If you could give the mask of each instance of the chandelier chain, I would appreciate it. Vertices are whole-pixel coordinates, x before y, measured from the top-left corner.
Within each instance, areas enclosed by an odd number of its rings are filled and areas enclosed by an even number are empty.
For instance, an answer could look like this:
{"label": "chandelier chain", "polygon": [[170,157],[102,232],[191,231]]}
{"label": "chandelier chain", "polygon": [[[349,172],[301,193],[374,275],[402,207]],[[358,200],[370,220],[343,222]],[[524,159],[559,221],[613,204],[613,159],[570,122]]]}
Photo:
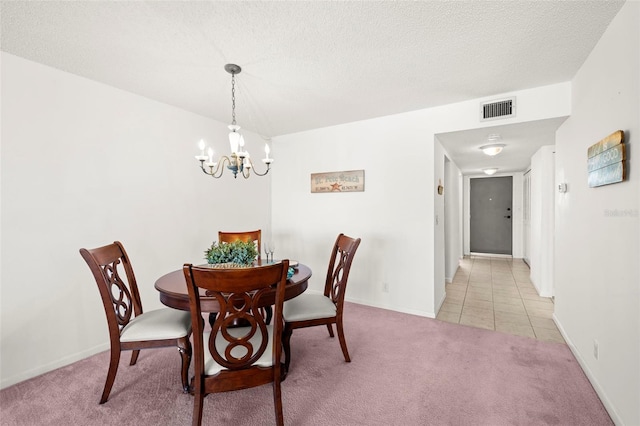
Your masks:
{"label": "chandelier chain", "polygon": [[236,125],[235,105],[235,73],[232,73],[232,91],[231,89],[232,97],[232,125]]}

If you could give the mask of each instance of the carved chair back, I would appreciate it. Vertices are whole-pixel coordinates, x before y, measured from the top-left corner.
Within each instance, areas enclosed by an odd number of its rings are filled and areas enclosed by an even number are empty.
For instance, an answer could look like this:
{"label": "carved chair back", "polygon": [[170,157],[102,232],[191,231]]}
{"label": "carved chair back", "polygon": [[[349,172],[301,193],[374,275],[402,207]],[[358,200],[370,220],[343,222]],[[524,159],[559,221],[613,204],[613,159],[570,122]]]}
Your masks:
{"label": "carved chair back", "polygon": [[324,291],[324,295],[330,298],[337,306],[338,312],[340,312],[343,306],[347,283],[351,265],[358,247],[361,241],[361,238],[354,239],[343,234],[339,234],[334,245],[328,268]]}
{"label": "carved chair back", "polygon": [[[204,351],[208,350],[215,362],[228,370],[227,375],[237,371],[255,368],[254,363],[264,355],[269,340],[268,329],[272,330],[273,347],[272,352],[273,368],[280,372],[281,337],[283,326],[282,311],[288,266],[288,259],[282,262],[258,267],[226,269],[203,266],[199,267],[187,264],[183,267],[189,294],[192,316],[195,359],[195,381],[198,381],[204,370]],[[220,307],[207,342],[204,341],[202,315],[200,300],[201,293],[216,299]],[[265,382],[261,379],[254,381],[252,377],[245,374],[235,386],[220,385],[226,390],[256,386]],[[274,317],[271,325],[267,325],[263,307],[274,303]],[[237,328],[239,322],[249,326]]]}
{"label": "carved chair back", "polygon": [[80,253],[88,265],[96,281],[103,304],[112,341],[119,338],[121,329],[129,323],[134,317],[143,314],[143,309],[135,276],[127,254],[122,244],[117,241],[108,245],[93,249],[81,249]]}

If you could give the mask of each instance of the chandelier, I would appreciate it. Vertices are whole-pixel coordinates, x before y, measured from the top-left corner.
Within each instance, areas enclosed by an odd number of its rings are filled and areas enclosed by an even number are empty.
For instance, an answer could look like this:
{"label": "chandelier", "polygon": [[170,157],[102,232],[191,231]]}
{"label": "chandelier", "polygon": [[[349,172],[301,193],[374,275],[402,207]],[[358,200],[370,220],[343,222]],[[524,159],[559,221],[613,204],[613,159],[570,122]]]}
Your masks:
{"label": "chandelier", "polygon": [[245,143],[242,135],[239,131],[241,127],[236,124],[235,105],[235,75],[241,73],[241,67],[234,64],[226,64],[224,68],[231,76],[232,122],[228,127],[230,131],[229,136],[229,140],[231,151],[230,156],[222,156],[218,161],[214,161],[214,153],[213,148],[209,147],[205,156],[205,141],[201,139],[199,143],[200,155],[194,156],[200,163],[201,168],[204,173],[215,178],[220,178],[224,171],[224,164],[232,172],[235,179],[240,173],[245,179],[249,178],[251,171],[258,176],[264,176],[270,171],[270,165],[273,161],[269,156],[270,150],[268,144],[265,143],[265,151],[266,157],[262,160],[266,166],[266,171],[263,173],[256,172],[249,154],[244,147]]}

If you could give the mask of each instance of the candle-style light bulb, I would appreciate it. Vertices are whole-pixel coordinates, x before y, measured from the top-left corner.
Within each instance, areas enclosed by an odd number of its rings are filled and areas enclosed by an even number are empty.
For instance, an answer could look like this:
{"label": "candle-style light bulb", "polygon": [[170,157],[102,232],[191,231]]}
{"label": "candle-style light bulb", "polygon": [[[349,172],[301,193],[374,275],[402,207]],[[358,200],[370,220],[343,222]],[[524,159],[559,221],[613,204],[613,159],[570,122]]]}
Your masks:
{"label": "candle-style light bulb", "polygon": [[199,142],[198,146],[201,152],[200,155],[195,156],[195,158],[199,161],[204,161],[208,158],[207,157],[205,154],[205,142],[202,138]]}
{"label": "candle-style light bulb", "polygon": [[208,150],[209,163],[213,163],[213,159],[214,151],[210,146]]}
{"label": "candle-style light bulb", "polygon": [[265,149],[266,158],[262,159],[263,162],[269,167],[273,160],[270,157],[269,159],[270,149],[269,144],[265,143]]}

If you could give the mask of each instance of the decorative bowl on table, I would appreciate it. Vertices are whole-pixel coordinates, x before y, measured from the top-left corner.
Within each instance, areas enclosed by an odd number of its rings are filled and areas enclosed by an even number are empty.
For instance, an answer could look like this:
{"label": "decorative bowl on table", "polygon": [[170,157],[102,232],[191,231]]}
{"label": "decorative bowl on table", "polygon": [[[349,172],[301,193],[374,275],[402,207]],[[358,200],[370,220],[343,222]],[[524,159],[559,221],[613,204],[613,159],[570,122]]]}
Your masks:
{"label": "decorative bowl on table", "polygon": [[209,264],[207,265],[211,268],[218,269],[236,269],[249,268],[253,265],[248,265],[229,262],[225,262],[227,263],[217,263]]}

